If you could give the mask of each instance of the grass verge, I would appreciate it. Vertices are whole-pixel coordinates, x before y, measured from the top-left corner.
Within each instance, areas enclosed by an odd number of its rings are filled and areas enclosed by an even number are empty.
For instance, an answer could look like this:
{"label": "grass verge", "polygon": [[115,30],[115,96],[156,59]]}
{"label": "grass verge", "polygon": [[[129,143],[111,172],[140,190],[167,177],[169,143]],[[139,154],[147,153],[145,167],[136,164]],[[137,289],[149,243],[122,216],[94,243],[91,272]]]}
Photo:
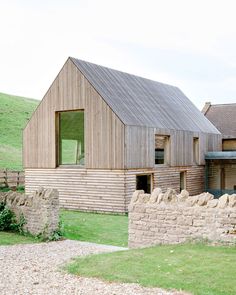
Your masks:
{"label": "grass verge", "polygon": [[17,234],[18,233],[8,232],[0,231],[0,245],[8,245],[21,244],[34,243],[41,242],[37,238],[25,235]]}
{"label": "grass verge", "polygon": [[71,273],[88,277],[96,277],[110,281],[114,281],[132,283],[138,283],[144,286],[153,287],[159,287],[167,289],[175,289],[188,291],[198,295],[230,295],[236,294],[235,273],[236,275],[236,247],[216,247],[199,244],[185,244],[181,245],[158,246],[149,248],[124,251],[106,254],[95,255],[83,258],[79,258],[65,268]]}
{"label": "grass verge", "polygon": [[61,210],[60,219],[61,217],[63,235],[65,238],[96,243],[113,245],[118,246],[122,246],[126,247],[128,240],[128,216],[124,215],[119,215],[99,214],[82,212],[65,210]]}

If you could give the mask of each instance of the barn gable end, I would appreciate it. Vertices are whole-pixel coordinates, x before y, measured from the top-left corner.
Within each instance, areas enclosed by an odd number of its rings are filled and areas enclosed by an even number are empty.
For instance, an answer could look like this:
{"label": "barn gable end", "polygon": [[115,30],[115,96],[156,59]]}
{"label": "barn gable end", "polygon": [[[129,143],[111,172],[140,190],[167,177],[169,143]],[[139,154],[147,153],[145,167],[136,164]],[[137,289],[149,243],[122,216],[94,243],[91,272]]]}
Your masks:
{"label": "barn gable end", "polygon": [[117,168],[115,169],[124,168],[124,125],[117,116],[110,108],[70,59],[68,59],[30,120],[24,131],[24,153],[23,155],[25,168],[55,168],[57,165],[57,146],[56,141],[57,119],[57,112],[61,111],[76,110],[85,110],[85,144],[86,148],[85,163],[86,168]]}

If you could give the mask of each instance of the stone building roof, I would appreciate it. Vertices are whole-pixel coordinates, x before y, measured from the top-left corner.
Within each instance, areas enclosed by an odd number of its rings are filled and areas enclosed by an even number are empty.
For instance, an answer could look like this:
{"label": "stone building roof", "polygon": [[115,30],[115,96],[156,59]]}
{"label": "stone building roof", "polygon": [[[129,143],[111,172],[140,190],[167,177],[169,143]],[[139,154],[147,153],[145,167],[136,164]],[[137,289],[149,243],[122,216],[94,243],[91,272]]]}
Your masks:
{"label": "stone building roof", "polygon": [[212,122],[217,129],[222,133],[224,138],[236,138],[236,103],[226,104],[217,104],[213,105],[209,102],[206,102],[204,107],[203,108],[202,113],[206,116],[208,120]]}

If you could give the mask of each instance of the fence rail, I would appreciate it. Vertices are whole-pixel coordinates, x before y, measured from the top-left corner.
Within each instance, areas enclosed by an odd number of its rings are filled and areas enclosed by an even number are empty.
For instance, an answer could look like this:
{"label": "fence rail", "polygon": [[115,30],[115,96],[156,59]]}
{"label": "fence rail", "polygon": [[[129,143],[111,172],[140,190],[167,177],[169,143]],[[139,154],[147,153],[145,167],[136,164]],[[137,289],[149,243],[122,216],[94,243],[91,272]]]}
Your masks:
{"label": "fence rail", "polygon": [[0,187],[13,187],[24,186],[25,180],[24,171],[17,171],[5,169],[0,169]]}

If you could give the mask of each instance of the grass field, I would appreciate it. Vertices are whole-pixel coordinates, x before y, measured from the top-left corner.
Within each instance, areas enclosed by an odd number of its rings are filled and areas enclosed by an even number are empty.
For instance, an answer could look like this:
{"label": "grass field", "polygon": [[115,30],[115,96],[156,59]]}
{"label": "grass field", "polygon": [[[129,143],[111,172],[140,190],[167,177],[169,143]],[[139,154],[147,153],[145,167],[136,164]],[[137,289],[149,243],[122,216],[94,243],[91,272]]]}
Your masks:
{"label": "grass field", "polygon": [[35,238],[28,236],[21,235],[16,233],[8,232],[6,232],[0,231],[0,245],[10,245],[19,244],[34,243],[39,242],[39,240]]}
{"label": "grass field", "polygon": [[15,169],[19,170],[22,169],[22,131],[31,115],[37,106],[40,101],[10,95],[6,94],[0,93],[0,155],[0,169],[3,168]]}
{"label": "grass field", "polygon": [[98,214],[82,212],[75,211],[61,210],[61,216],[63,235],[65,238],[92,242],[96,243],[113,245],[126,247],[128,240],[128,216],[122,215],[118,215]]}
{"label": "grass field", "polygon": [[114,253],[95,255],[79,259],[67,266],[67,270],[71,273],[88,277],[95,277],[110,281],[126,282],[131,283],[138,283],[144,286],[155,287],[159,287],[167,289],[175,289],[189,291],[197,295],[236,295],[236,289],[235,279],[236,269],[236,247],[217,247],[195,244],[184,244],[186,245],[159,246],[150,248],[135,250],[123,251]]}

